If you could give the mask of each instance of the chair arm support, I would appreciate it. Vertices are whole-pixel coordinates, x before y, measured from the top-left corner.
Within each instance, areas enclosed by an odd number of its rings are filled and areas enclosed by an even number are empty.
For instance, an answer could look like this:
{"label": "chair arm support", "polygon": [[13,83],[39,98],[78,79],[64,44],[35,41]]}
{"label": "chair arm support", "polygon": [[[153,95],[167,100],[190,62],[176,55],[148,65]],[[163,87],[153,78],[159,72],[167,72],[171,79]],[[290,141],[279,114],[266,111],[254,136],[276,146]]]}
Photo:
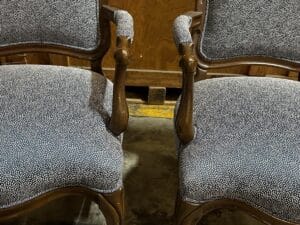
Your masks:
{"label": "chair arm support", "polygon": [[197,62],[196,58],[194,54],[194,47],[193,40],[192,36],[193,32],[199,30],[202,20],[202,12],[191,11],[187,13],[176,18],[174,23],[173,30],[174,39],[180,55],[180,66],[182,69],[183,78],[182,81],[182,93],[178,110],[176,114],[175,124],[176,128],[177,135],[180,140],[183,144],[186,144],[193,140],[194,136],[193,115],[193,95],[194,77],[196,74]]}
{"label": "chair arm support", "polygon": [[119,135],[127,129],[129,114],[126,99],[125,85],[126,81],[126,72],[128,64],[129,50],[130,41],[127,37],[123,36],[119,36],[117,39],[117,48],[114,54],[115,62],[116,62],[115,69],[114,83],[113,96],[113,101],[112,114],[110,122],[110,129],[115,135]]}
{"label": "chair arm support", "polygon": [[126,72],[128,64],[129,59],[129,48],[133,40],[134,34],[133,19],[131,15],[126,11],[115,8],[107,5],[102,5],[102,12],[104,16],[107,20],[112,22],[116,24],[117,30],[116,29],[117,34],[116,49],[114,54],[115,62],[114,88],[113,91],[113,102],[112,113],[109,126],[111,130],[115,135],[119,135],[127,129],[129,113],[127,104],[126,99],[125,87],[126,79]]}
{"label": "chair arm support", "polygon": [[128,38],[132,43],[134,36],[134,24],[132,16],[127,12],[128,11],[117,9],[117,8],[105,5],[102,6],[102,11],[104,15],[104,17],[115,24],[117,29],[116,31],[117,35],[117,37],[124,37]]}
{"label": "chair arm support", "polygon": [[180,61],[180,66],[182,69],[183,78],[182,85],[182,92],[179,107],[176,116],[175,124],[176,128],[177,135],[180,140],[183,144],[186,144],[193,140],[194,136],[193,115],[193,96],[194,76],[196,75],[197,61],[195,57],[193,52],[194,50],[193,43],[186,44],[179,44],[179,51],[181,56]]}
{"label": "chair arm support", "polygon": [[173,29],[173,35],[176,46],[179,47],[180,44],[188,44],[193,43],[192,35],[193,31],[195,28],[199,28],[202,20],[202,12],[191,11],[177,17],[174,22]]}

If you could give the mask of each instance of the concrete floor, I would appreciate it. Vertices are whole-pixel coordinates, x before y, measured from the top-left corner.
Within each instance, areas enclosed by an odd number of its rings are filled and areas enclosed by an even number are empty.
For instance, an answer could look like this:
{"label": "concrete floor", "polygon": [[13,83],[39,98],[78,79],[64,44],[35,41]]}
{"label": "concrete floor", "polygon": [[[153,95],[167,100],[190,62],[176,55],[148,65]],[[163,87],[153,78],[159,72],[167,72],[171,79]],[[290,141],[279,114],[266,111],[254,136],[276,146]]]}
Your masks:
{"label": "concrete floor", "polygon": [[[177,189],[177,165],[173,124],[172,119],[160,119],[131,117],[129,128],[124,137],[125,160],[124,171],[124,183],[126,194],[126,225],[173,225],[173,212]],[[105,221],[96,204],[92,203],[90,204],[89,200],[78,197],[70,197],[58,200],[33,212],[26,216],[6,223],[5,225],[91,225],[104,225]],[[221,210],[207,216],[200,225],[258,225],[259,223],[249,216],[239,211]]]}

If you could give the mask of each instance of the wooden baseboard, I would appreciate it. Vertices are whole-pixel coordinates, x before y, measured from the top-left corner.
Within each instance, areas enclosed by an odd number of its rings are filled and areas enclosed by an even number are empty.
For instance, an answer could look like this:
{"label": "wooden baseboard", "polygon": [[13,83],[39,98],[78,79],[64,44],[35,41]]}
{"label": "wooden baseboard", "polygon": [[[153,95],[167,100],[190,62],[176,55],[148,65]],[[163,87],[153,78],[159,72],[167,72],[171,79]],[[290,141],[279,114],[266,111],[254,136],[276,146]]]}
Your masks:
{"label": "wooden baseboard", "polygon": [[[181,71],[171,71],[153,70],[129,69],[127,71],[126,85],[131,86],[157,87],[176,88],[180,88],[181,86],[181,82],[182,78]],[[113,79],[114,73],[114,68],[103,68],[104,73],[109,79]]]}

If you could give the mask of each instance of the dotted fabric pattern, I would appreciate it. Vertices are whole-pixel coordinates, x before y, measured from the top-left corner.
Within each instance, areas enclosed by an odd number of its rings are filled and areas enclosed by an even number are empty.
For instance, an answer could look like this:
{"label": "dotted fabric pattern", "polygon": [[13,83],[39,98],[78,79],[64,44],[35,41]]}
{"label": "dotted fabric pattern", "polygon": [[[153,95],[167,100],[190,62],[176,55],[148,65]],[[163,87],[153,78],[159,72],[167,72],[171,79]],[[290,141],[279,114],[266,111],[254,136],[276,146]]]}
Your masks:
{"label": "dotted fabric pattern", "polygon": [[[96,49],[100,43],[100,18],[99,11],[101,2],[97,0],[82,1],[78,0],[57,1],[53,0],[41,0],[37,1],[33,0],[28,1],[12,0],[0,0],[0,47],[11,45],[34,43],[37,44],[48,44],[61,45],[66,47],[70,47],[88,51]],[[127,11],[121,10],[116,10],[114,17],[117,28],[117,35],[127,37],[132,40],[134,35],[133,22],[133,18]]]}
{"label": "dotted fabric pattern", "polygon": [[242,0],[208,0],[208,4],[204,31],[200,41],[199,52],[208,59],[212,60],[225,59],[243,56],[264,56],[282,59],[300,63],[300,0],[258,0],[254,1]]}
{"label": "dotted fabric pattern", "polygon": [[184,44],[193,43],[191,34],[189,30],[192,22],[192,18],[190,16],[182,15],[175,19],[173,27],[173,36],[175,43],[177,47],[181,44]]}
{"label": "dotted fabric pattern", "polygon": [[122,36],[126,37],[132,41],[133,41],[134,35],[134,22],[132,17],[127,11],[121,10],[116,10],[114,16],[114,22],[115,22],[117,26],[117,31],[116,29],[117,36]]}
{"label": "dotted fabric pattern", "polygon": [[86,187],[99,192],[113,192],[122,186],[122,172],[123,155],[120,137],[115,137],[106,126],[109,120],[112,109],[112,98],[113,84],[102,75],[85,70],[73,68],[54,66],[30,65],[0,66],[0,192],[0,209],[16,205],[48,191],[62,187],[79,186]]}
{"label": "dotted fabric pattern", "polygon": [[196,131],[195,139],[189,144],[179,149],[180,182],[181,197],[187,201],[199,203],[203,201],[228,198],[242,201],[276,217],[292,222],[299,223],[300,219],[300,82],[271,78],[216,78],[195,83],[194,98],[194,107],[193,118]]}
{"label": "dotted fabric pattern", "polygon": [[88,1],[72,0],[59,1],[51,0],[25,0],[0,0],[0,47],[15,44],[37,43],[44,44],[53,44],[85,50],[92,50],[98,47],[100,41],[99,8],[100,0],[86,0]]}

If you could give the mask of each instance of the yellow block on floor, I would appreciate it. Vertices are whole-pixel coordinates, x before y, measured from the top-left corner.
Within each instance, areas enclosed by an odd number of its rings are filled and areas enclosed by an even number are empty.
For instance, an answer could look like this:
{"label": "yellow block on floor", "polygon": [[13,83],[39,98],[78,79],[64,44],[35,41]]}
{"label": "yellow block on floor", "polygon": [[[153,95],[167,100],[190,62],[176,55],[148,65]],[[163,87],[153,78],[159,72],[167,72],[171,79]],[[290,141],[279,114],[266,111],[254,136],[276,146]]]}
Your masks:
{"label": "yellow block on floor", "polygon": [[144,117],[166,118],[173,118],[174,114],[174,112],[175,104],[155,105],[151,105],[135,103],[129,103],[128,105],[129,109],[129,113],[131,116]]}

